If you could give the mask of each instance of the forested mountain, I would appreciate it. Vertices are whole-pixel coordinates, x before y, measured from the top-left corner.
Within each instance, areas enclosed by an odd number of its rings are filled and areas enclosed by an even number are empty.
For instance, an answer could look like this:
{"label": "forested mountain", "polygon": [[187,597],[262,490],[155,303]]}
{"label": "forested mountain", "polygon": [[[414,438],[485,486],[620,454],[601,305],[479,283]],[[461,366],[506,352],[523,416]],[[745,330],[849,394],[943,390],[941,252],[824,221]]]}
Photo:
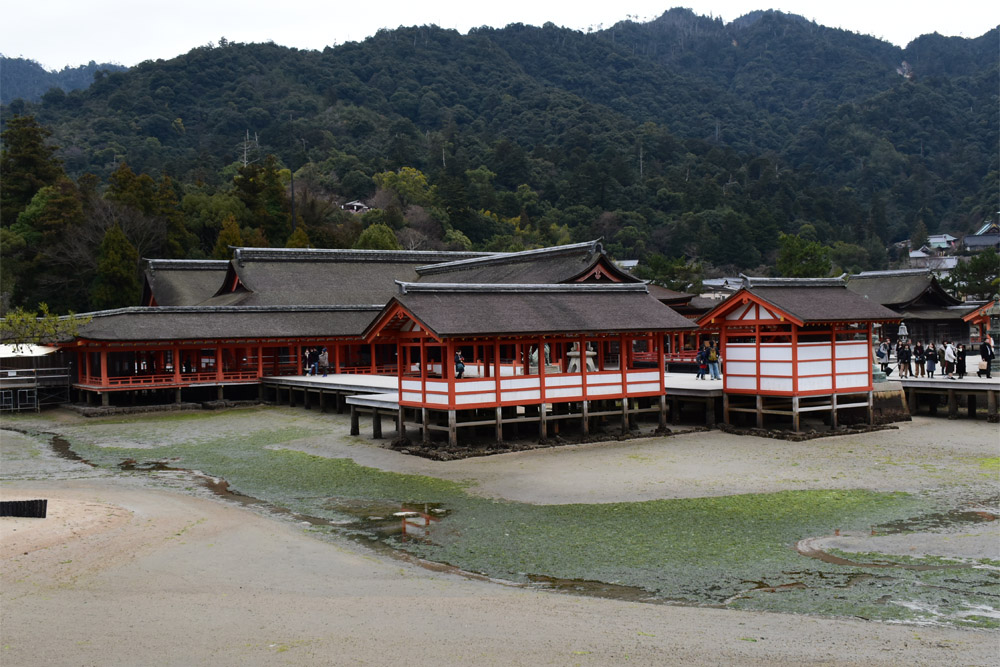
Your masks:
{"label": "forested mountain", "polygon": [[[339,247],[380,243],[426,248],[461,247],[502,250],[602,237],[614,256],[640,258],[654,278],[679,286],[705,272],[774,269],[780,248],[791,244],[819,255],[821,270],[883,268],[890,260],[885,247],[920,230],[966,232],[998,207],[998,30],[976,39],[923,36],[903,50],[874,38],[825,27],[779,12],[755,12],[727,25],[677,8],[648,23],[624,22],[587,34],[550,25],[476,29],[465,35],[431,26],[385,30],[362,42],[315,51],[221,41],[167,61],[145,62],[125,72],[97,73],[89,89],[4,105],[3,290],[11,303],[91,307],[103,239],[116,226],[139,255],[165,257],[225,256],[226,244]],[[43,160],[61,172],[49,179],[21,178],[38,146],[59,146]],[[369,197],[378,209],[359,218],[341,211],[339,203]],[[72,289],[54,287],[68,266],[73,266]],[[24,280],[25,270],[48,277]]]}
{"label": "forested mountain", "polygon": [[7,103],[18,98],[38,103],[52,88],[59,89],[51,94],[59,97],[59,90],[63,93],[89,87],[94,78],[94,73],[101,70],[112,71],[125,71],[126,67],[115,64],[98,64],[91,60],[88,64],[72,68],[68,66],[58,71],[48,71],[35,61],[23,58],[10,58],[0,54],[0,103]]}

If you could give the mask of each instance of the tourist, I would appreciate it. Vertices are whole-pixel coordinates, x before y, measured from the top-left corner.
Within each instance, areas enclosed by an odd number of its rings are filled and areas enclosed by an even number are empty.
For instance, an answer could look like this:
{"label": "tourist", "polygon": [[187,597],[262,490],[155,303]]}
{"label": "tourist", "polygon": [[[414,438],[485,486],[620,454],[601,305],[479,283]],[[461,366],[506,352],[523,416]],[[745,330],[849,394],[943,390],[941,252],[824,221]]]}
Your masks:
{"label": "tourist", "polygon": [[912,354],[908,343],[902,342],[897,345],[897,357],[899,372],[899,376],[901,379],[912,375],[912,371],[910,366],[910,362]]}
{"label": "tourist", "polygon": [[991,363],[995,356],[992,340],[988,334],[984,339],[980,346],[980,355],[981,359],[977,373],[977,377],[982,377],[985,372],[986,379],[991,379]]}
{"label": "tourist", "polygon": [[915,365],[915,377],[925,377],[926,356],[924,347],[922,342],[917,342],[913,350],[913,354]]}
{"label": "tourist", "polygon": [[464,374],[465,366],[464,362],[464,358],[461,351],[456,351],[455,356],[455,370],[457,379],[462,379]]}
{"label": "tourist", "polygon": [[714,341],[709,341],[709,345],[707,353],[708,365],[712,380],[721,380],[720,363],[721,365],[721,357]]}
{"label": "tourist", "polygon": [[318,359],[320,368],[324,377],[328,376],[329,366],[329,354],[327,348],[323,347]]}
{"label": "tourist", "polygon": [[963,379],[966,374],[967,351],[964,344],[959,344],[956,351],[956,372],[959,379]]}
{"label": "tourist", "polygon": [[308,370],[306,374],[314,376],[318,374],[319,362],[319,348],[313,347],[315,348],[310,348],[307,354]]}
{"label": "tourist", "polygon": [[938,358],[937,353],[933,342],[927,344],[926,353],[926,363],[927,377],[933,379]]}
{"label": "tourist", "polygon": [[955,379],[954,374],[955,363],[957,359],[956,355],[956,351],[953,345],[950,341],[945,341],[944,346],[944,362],[943,369],[947,374],[948,379]]}
{"label": "tourist", "polygon": [[880,343],[876,351],[876,356],[878,359],[881,366],[881,371],[886,374],[888,374],[889,360],[889,344],[887,340],[883,339]]}
{"label": "tourist", "polygon": [[697,370],[696,379],[704,380],[708,370],[708,357],[706,345],[703,342],[696,355]]}

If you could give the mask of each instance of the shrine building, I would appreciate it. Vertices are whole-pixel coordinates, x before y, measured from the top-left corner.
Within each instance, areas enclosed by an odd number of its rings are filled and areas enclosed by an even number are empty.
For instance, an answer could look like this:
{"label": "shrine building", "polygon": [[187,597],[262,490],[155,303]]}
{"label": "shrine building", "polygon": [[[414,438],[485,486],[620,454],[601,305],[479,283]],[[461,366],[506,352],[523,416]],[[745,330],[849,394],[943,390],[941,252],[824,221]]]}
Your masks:
{"label": "shrine building", "polygon": [[742,288],[697,321],[702,328],[718,327],[721,353],[725,366],[723,378],[723,420],[730,424],[735,413],[754,414],[756,427],[763,427],[766,417],[790,421],[792,430],[800,431],[800,419],[806,413],[821,413],[832,428],[836,427],[842,411],[851,410],[869,424],[873,422],[872,331],[874,324],[899,322],[898,314],[847,289],[842,279],[744,278]]}

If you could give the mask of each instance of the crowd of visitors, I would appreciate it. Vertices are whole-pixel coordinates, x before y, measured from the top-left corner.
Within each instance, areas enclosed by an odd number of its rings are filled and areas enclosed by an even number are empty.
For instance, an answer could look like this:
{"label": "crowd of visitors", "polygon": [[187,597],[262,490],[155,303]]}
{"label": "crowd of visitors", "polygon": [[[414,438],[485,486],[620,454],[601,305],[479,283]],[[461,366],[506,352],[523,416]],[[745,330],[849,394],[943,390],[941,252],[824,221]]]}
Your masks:
{"label": "crowd of visitors", "polygon": [[[934,378],[936,373],[941,377],[952,379],[964,379],[969,373],[967,366],[969,351],[964,344],[946,340],[936,344],[932,342],[916,342],[912,344],[907,340],[900,341],[894,346],[886,339],[882,339],[876,348],[875,355],[883,372],[888,374],[892,372],[890,358],[895,354],[900,379],[909,378]],[[991,339],[987,337],[979,346],[979,357],[977,377],[991,379],[990,362],[996,357]]]}

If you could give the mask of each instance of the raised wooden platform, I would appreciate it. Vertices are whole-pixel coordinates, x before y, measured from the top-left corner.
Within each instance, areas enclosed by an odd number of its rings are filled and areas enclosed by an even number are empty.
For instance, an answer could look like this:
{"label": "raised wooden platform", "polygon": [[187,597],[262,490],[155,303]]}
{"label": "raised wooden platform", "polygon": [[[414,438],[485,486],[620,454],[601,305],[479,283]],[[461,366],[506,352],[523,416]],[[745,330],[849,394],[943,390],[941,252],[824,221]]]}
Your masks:
{"label": "raised wooden platform", "polygon": [[998,412],[998,400],[1000,400],[1000,378],[978,378],[975,373],[960,380],[945,377],[925,378],[907,378],[899,380],[907,397],[907,401],[911,414],[918,414],[924,406],[931,415],[937,414],[940,406],[945,405],[947,409],[947,417],[953,419],[958,417],[960,412],[960,403],[964,403],[969,418],[976,418],[977,411],[984,403],[987,409],[987,419],[992,422],[1000,420]]}

